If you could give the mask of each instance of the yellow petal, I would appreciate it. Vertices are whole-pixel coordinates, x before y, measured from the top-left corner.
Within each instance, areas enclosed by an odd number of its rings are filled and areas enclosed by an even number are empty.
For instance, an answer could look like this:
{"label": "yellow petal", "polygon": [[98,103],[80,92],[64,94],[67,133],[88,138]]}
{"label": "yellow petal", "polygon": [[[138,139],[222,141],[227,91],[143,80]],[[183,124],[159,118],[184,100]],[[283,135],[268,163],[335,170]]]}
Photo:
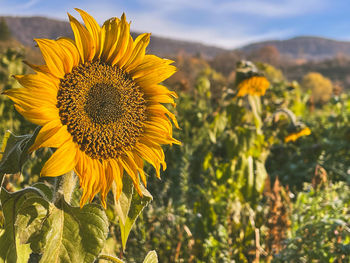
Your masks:
{"label": "yellow petal", "polygon": [[45,89],[49,89],[49,91],[53,96],[57,96],[57,92],[59,87],[59,80],[56,78],[42,73],[38,73],[36,74],[20,75],[16,75],[12,76],[24,87],[29,88]]}
{"label": "yellow petal", "polygon": [[91,61],[92,59],[95,55],[95,45],[94,45],[92,37],[85,27],[80,24],[77,20],[68,13],[69,18],[72,29],[75,37],[75,41],[77,48],[79,52],[82,63],[84,63],[87,61]]}
{"label": "yellow petal", "polygon": [[116,184],[116,197],[115,195],[116,200],[118,200],[122,192],[123,183],[122,182],[122,174],[119,168],[119,164],[114,159],[110,159],[109,161],[107,173],[109,173],[113,175],[114,180]]}
{"label": "yellow petal", "polygon": [[29,109],[36,108],[44,106],[49,108],[56,104],[54,104],[54,97],[51,96],[50,92],[47,91],[49,90],[39,90],[35,89],[20,88],[16,88],[14,89],[6,90],[2,93],[6,95],[7,95],[14,103],[19,105],[22,109]]}
{"label": "yellow petal", "polygon": [[100,183],[100,187],[101,185],[99,192],[101,192],[101,201],[104,208],[106,209],[107,205],[106,202],[106,198],[107,194],[110,189],[113,179],[113,177],[108,175],[106,171],[107,167],[107,162],[103,160],[102,159],[99,163],[100,175],[101,182]]}
{"label": "yellow petal", "polygon": [[133,50],[128,62],[125,64],[124,69],[127,73],[133,69],[137,66],[143,61],[145,54],[146,47],[147,47],[150,41],[150,35],[152,34],[147,33],[143,34],[142,34],[137,37],[134,43]]}
{"label": "yellow petal", "polygon": [[34,144],[31,146],[30,151],[34,151],[40,148],[45,147],[49,147],[58,148],[60,147],[66,142],[72,138],[71,134],[67,131],[67,126],[65,125],[60,127],[55,127],[49,130],[43,130],[45,131],[39,133],[36,139]]}
{"label": "yellow petal", "polygon": [[131,24],[127,23],[125,14],[123,12],[119,25],[119,32],[117,42],[112,55],[109,62],[113,65],[114,65],[119,62],[126,52],[129,46],[130,34],[130,25]]}
{"label": "yellow petal", "polygon": [[[81,186],[83,189],[83,195],[80,202],[80,206],[82,207],[88,200],[91,202],[96,194],[99,190],[100,188],[99,184],[100,176],[100,170],[98,166],[97,160],[93,159],[81,152],[78,153],[79,157],[82,162],[84,162],[84,167],[85,165],[84,173],[80,176],[83,178],[82,181]],[[79,164],[79,168],[83,165]]]}
{"label": "yellow petal", "polygon": [[100,54],[101,60],[108,62],[110,62],[112,55],[115,51],[116,47],[118,43],[118,38],[120,34],[120,20],[117,18],[112,18],[106,21],[105,21],[102,27],[101,32],[101,41],[100,46],[101,44]]}
{"label": "yellow petal", "polygon": [[95,56],[99,54],[100,44],[100,37],[101,29],[95,19],[86,12],[80,9],[76,8],[74,9],[79,12],[84,22],[87,29],[92,37],[94,43],[95,49]]}
{"label": "yellow petal", "polygon": [[147,138],[147,140],[151,141],[156,144],[171,144],[169,145],[176,144],[181,145],[181,142],[175,139],[170,136],[166,136],[160,137],[158,133],[153,131],[149,129],[147,130],[145,130],[144,135],[145,138]]}
{"label": "yellow petal", "polygon": [[77,148],[75,143],[71,140],[65,143],[59,148],[54,153],[45,164],[41,172],[41,176],[53,177],[62,175],[74,169],[74,168],[76,164],[76,154]]}
{"label": "yellow petal", "polygon": [[64,58],[65,60],[64,54],[61,48],[56,42],[57,41],[46,39],[35,39],[40,49],[44,59],[49,69],[51,74],[58,78],[63,78],[65,74],[64,63]]}
{"label": "yellow petal", "polygon": [[80,187],[82,187],[84,179],[87,176],[86,173],[88,165],[86,165],[85,156],[85,155],[82,151],[78,150],[77,149],[76,157],[77,163],[75,167],[75,171],[77,175],[79,178]]}
{"label": "yellow petal", "polygon": [[28,120],[38,125],[42,126],[51,121],[58,118],[59,117],[59,113],[57,108],[55,107],[45,107],[43,106],[39,108],[25,109],[15,104],[15,109],[23,116]]}
{"label": "yellow petal", "polygon": [[57,42],[61,47],[65,54],[65,55],[67,58],[65,61],[65,72],[68,73],[72,71],[73,67],[76,67],[79,63],[80,59],[79,52],[76,46],[74,41],[69,38],[62,37],[58,39],[57,38]]}
{"label": "yellow petal", "polygon": [[142,76],[142,77],[135,78],[133,74],[133,76],[136,82],[139,86],[143,87],[160,83],[161,82],[173,75],[176,71],[176,67],[171,65],[167,65],[162,67],[161,67],[156,70],[152,70],[152,72],[148,72],[150,73]]}
{"label": "yellow petal", "polygon": [[146,124],[153,125],[158,127],[164,130],[169,134],[171,135],[172,133],[172,125],[168,118],[163,118],[154,116],[150,116],[145,123]]}
{"label": "yellow petal", "polygon": [[139,178],[137,170],[137,166],[134,161],[127,156],[128,155],[124,155],[119,158],[119,160],[120,162],[127,173],[131,178],[135,187],[136,191],[138,192],[141,197],[142,195],[142,193],[139,184]]}
{"label": "yellow petal", "polygon": [[50,71],[50,70],[47,65],[37,65],[30,63],[29,62],[24,60],[23,63],[30,67],[31,68],[38,73],[50,74],[53,76]]}
{"label": "yellow petal", "polygon": [[93,185],[93,178],[92,173],[93,173],[91,168],[92,164],[89,157],[87,157],[84,153],[79,150],[78,150],[76,155],[77,163],[75,167],[75,171],[77,174],[79,178],[80,184],[80,186],[83,190],[83,194],[80,201],[80,207],[84,207],[83,206],[90,197],[91,193],[88,189],[89,189],[89,184]]}
{"label": "yellow petal", "polygon": [[91,202],[96,194],[98,193],[101,188],[102,187],[100,182],[101,180],[101,176],[103,176],[101,173],[101,168],[99,162],[99,160],[94,159],[90,159],[93,165],[92,166],[92,171],[91,175],[93,179],[93,183],[92,185],[90,181],[89,183],[90,193],[90,197],[89,201]]}
{"label": "yellow petal", "polygon": [[164,127],[155,123],[151,123],[147,122],[149,123],[145,123],[144,128],[144,130],[148,132],[149,131],[156,133],[157,133],[162,137],[171,137],[171,133],[169,133],[167,129],[164,129]]}
{"label": "yellow petal", "polygon": [[171,95],[167,95],[161,94],[162,95],[147,96],[146,99],[148,102],[153,103],[167,103],[172,104],[173,107],[176,107],[176,102],[175,104],[174,100]]}
{"label": "yellow petal", "polygon": [[123,68],[125,64],[126,64],[130,57],[132,53],[133,47],[133,40],[131,36],[129,36],[129,41],[127,42],[128,44],[127,48],[125,52],[120,59],[116,64],[119,68]]}
{"label": "yellow petal", "polygon": [[39,88],[32,86],[33,87],[23,88],[17,88],[5,91],[4,94],[9,95],[7,96],[15,97],[20,100],[28,102],[32,102],[34,103],[30,106],[33,107],[39,107],[43,105],[53,106],[56,105],[57,101],[57,93],[55,90],[49,89]]}
{"label": "yellow petal", "polygon": [[30,148],[30,149],[28,150],[33,151],[37,149],[40,148],[41,144],[49,138],[53,136],[62,126],[62,124],[59,119],[55,119],[49,122],[41,128],[39,133],[36,138],[34,143]]}
{"label": "yellow petal", "polygon": [[138,143],[135,145],[135,149],[140,157],[144,159],[148,162],[155,168],[157,177],[160,178],[160,164],[163,164],[163,169],[165,164],[163,151],[161,148],[153,147],[148,146],[142,143]]}
{"label": "yellow petal", "polygon": [[133,78],[139,78],[153,73],[159,71],[157,70],[167,69],[169,65],[173,63],[175,61],[160,58],[154,55],[145,55],[143,60],[138,66],[131,70],[131,72],[130,72],[133,76]]}
{"label": "yellow petal", "polygon": [[145,187],[147,187],[147,182],[145,173],[143,169],[144,165],[143,159],[138,156],[136,152],[129,152],[125,153],[128,155],[129,159],[132,159],[134,162],[136,166],[142,181]]}
{"label": "yellow petal", "polygon": [[146,96],[164,95],[168,95],[174,97],[174,98],[178,98],[177,93],[173,91],[169,91],[165,86],[161,85],[150,85],[152,86],[141,87],[141,88],[143,92]]}
{"label": "yellow petal", "polygon": [[162,105],[160,104],[156,105],[150,105],[147,107],[147,111],[153,115],[156,116],[164,116],[165,118],[165,115],[169,116],[170,118],[173,122],[175,126],[175,127],[179,129],[179,127],[178,123],[174,114],[173,114],[167,109]]}

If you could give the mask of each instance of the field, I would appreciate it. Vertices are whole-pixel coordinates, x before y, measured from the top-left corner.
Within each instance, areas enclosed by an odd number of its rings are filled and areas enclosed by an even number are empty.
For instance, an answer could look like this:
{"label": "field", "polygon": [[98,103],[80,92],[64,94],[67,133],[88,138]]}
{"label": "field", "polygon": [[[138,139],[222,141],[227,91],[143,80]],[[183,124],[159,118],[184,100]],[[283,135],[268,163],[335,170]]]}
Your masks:
{"label": "field", "polygon": [[181,54],[172,57],[179,71],[162,83],[169,89],[178,93],[171,98],[158,98],[176,117],[179,129],[170,114],[166,121],[173,129],[168,133],[182,144],[164,145],[166,167],[158,180],[156,171],[149,163],[149,159],[141,165],[147,179],[147,188],[142,179],[143,172],[137,169],[136,178],[128,175],[126,167],[122,180],[123,187],[118,196],[118,184],[107,183],[107,193],[97,191],[85,205],[80,202],[85,195],[81,181],[85,175],[76,176],[73,171],[56,177],[40,177],[40,172],[49,158],[58,151],[53,147],[43,147],[34,151],[28,151],[38,136],[39,128],[18,113],[7,91],[21,87],[18,81],[10,76],[33,73],[33,69],[21,62],[28,57],[35,58],[37,54],[32,50],[2,45],[0,59],[0,138],[1,143],[0,162],[1,201],[0,220],[0,262],[52,262],[53,255],[58,262],[154,262],[164,262],[350,262],[350,92],[318,73],[305,71],[299,82],[285,77],[281,70],[254,57],[252,61],[240,61],[228,72],[224,72],[224,64],[217,60]]}

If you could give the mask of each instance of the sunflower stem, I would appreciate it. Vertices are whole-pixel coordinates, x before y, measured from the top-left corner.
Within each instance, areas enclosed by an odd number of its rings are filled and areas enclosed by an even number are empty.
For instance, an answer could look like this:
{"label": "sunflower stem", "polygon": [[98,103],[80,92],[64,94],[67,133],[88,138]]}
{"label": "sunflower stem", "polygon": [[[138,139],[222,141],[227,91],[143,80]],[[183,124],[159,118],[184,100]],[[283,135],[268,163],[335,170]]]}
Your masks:
{"label": "sunflower stem", "polygon": [[72,171],[62,176],[60,187],[60,190],[63,194],[64,198],[67,203],[70,203],[72,196],[74,189],[75,191],[77,181],[77,177],[74,172],[75,171]]}

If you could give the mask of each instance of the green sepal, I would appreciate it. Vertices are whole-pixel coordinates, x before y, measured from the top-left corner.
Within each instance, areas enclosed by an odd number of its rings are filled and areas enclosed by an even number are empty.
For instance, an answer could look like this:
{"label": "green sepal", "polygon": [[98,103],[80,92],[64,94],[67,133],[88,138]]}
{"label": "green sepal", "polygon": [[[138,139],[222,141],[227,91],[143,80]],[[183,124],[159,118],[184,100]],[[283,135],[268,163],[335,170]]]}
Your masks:
{"label": "green sepal", "polygon": [[30,147],[35,141],[36,137],[40,130],[40,127],[37,127],[32,135],[30,134],[18,136],[15,135],[9,131],[6,132],[2,145],[3,152],[1,153],[0,168],[0,181],[1,183],[3,178],[4,174],[14,174],[20,172],[24,163],[26,162],[29,157],[28,151]]}
{"label": "green sepal", "polygon": [[153,199],[152,195],[149,192],[141,183],[140,185],[141,191],[143,195],[142,197],[135,191],[132,180],[131,180],[130,176],[123,176],[123,191],[117,203],[117,208],[116,210],[119,217],[119,224],[121,231],[121,236],[123,249],[125,252],[126,243],[132,227],[138,217],[142,211]]}

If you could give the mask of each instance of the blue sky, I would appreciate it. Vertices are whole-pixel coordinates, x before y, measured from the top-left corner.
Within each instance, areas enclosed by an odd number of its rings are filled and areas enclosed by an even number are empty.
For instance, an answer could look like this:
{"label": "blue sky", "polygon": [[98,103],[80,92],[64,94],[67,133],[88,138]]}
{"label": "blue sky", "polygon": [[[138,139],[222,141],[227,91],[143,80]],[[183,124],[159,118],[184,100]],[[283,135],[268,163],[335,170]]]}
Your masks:
{"label": "blue sky", "polygon": [[150,32],[156,35],[199,42],[222,47],[233,48],[249,43],[263,40],[276,39],[284,39],[302,35],[309,35],[326,37],[341,40],[350,40],[350,0],[344,0],[203,0],[93,0],[82,1],[72,0],[0,0],[0,15],[20,15],[28,16],[37,15],[67,20],[67,11],[77,17],[74,7],[83,9],[95,17],[99,23],[111,17],[120,15],[125,12],[128,20],[132,20],[131,29],[140,32]]}

